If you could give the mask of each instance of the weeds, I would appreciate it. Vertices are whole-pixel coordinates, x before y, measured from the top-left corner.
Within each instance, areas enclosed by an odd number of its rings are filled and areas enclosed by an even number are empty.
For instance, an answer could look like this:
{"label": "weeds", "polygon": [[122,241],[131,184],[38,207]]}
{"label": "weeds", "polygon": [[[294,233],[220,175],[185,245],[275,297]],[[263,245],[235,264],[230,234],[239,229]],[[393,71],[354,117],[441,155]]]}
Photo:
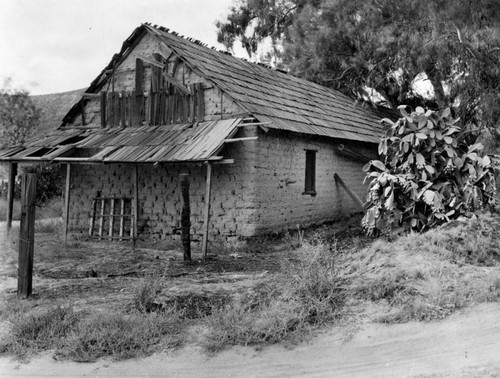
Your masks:
{"label": "weeds", "polygon": [[422,234],[410,234],[391,242],[376,241],[372,246],[350,256],[350,270],[346,274],[346,278],[351,281],[349,293],[352,297],[364,300],[384,302],[388,305],[388,312],[376,320],[384,322],[403,322],[411,320],[427,320],[442,318],[459,309],[474,303],[500,300],[500,272],[496,267],[500,266],[498,251],[499,238],[494,229],[498,226],[500,217],[483,216],[475,220],[451,225]]}
{"label": "weeds", "polygon": [[92,362],[102,357],[109,357],[118,360],[149,355],[158,349],[160,345],[171,348],[178,347],[181,343],[179,322],[177,316],[170,314],[151,314],[147,315],[136,313],[127,315],[119,314],[94,314],[80,322],[78,326],[68,338],[64,345],[58,348],[55,354],[57,358],[67,358],[79,362]]}
{"label": "weeds", "polygon": [[238,301],[234,301],[223,309],[216,312],[208,320],[209,331],[204,344],[205,349],[210,352],[214,352],[236,344],[248,345],[265,344],[270,344],[285,340],[291,340],[295,337],[299,338],[316,327],[332,321],[339,316],[344,303],[344,293],[341,280],[334,267],[333,260],[334,256],[326,245],[320,244],[315,246],[306,243],[297,251],[294,259],[285,266],[281,274],[263,283]]}
{"label": "weeds", "polygon": [[63,306],[59,305],[53,308],[38,314],[29,314],[27,315],[23,312],[14,312],[13,316],[9,319],[11,326],[10,334],[0,346],[1,353],[13,354],[20,359],[25,359],[32,353],[36,353],[45,350],[52,349],[61,345],[67,335],[75,326],[79,320],[79,315],[74,312],[72,306]]}

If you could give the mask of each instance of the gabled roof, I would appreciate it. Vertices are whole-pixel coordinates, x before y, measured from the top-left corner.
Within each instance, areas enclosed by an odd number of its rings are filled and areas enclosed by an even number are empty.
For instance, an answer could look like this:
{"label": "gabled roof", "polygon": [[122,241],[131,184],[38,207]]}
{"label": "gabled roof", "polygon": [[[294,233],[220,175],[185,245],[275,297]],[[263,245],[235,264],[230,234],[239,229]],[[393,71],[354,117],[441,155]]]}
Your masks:
{"label": "gabled roof", "polygon": [[[147,33],[152,34],[167,46],[197,74],[215,85],[250,114],[264,122],[270,122],[268,128],[280,129],[307,134],[351,140],[378,143],[382,130],[378,122],[380,114],[339,92],[262,65],[249,62],[226,53],[210,48],[198,41],[182,37],[166,28],[143,24],[135,30],[123,44],[120,53],[116,54],[108,65],[87,89],[87,93],[97,93],[106,82],[106,74],[129,54],[135,43]],[[79,111],[79,104],[75,104],[63,121],[63,125]]]}
{"label": "gabled roof", "polygon": [[378,143],[383,131],[378,123],[379,119],[370,109],[364,108],[354,100],[336,91],[297,77],[223,53],[169,32],[164,28],[144,24],[147,31],[155,35],[179,56],[195,72],[212,82],[243,108],[261,121],[271,121],[269,128],[282,129],[307,134]]}
{"label": "gabled roof", "polygon": [[[143,24],[135,30],[123,44],[121,51],[113,56],[111,61],[91,84],[85,93],[98,93],[107,82],[111,71],[123,61],[146,34],[151,34],[180,59],[195,73],[217,87],[240,106],[256,124],[266,123],[267,128],[285,130],[303,134],[365,142],[378,143],[382,130],[378,122],[381,115],[363,107],[354,100],[336,91],[270,68],[266,66],[249,62],[206,46],[198,41],[184,38],[164,28]],[[157,163],[220,160],[218,153],[227,139],[231,138],[241,123],[247,121],[236,117],[231,119],[205,122],[162,126],[148,126],[121,128],[96,128],[62,127],[41,137],[34,138],[21,147],[15,147],[0,151],[0,161],[61,161]],[[63,126],[80,112],[82,98],[79,103],[75,104],[63,119]]]}

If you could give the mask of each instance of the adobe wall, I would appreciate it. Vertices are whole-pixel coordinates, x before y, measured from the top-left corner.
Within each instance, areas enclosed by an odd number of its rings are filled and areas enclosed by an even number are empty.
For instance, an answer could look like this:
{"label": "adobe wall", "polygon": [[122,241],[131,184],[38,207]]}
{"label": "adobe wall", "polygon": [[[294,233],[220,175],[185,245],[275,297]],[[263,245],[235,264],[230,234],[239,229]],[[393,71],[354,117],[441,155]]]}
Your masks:
{"label": "adobe wall", "polygon": [[[204,217],[206,181],[206,167],[201,164],[171,164],[158,166],[148,165],[138,165],[139,200],[138,225],[139,238],[156,240],[160,239],[179,238],[182,203],[179,182],[179,174],[188,173],[190,177],[191,233],[194,239],[201,239]],[[210,233],[211,239],[227,240],[237,236],[252,236],[255,232],[256,225],[253,219],[254,188],[253,183],[255,154],[252,146],[247,143],[237,143],[225,149],[225,156],[238,156],[233,165],[213,165],[212,176]],[[133,197],[133,164],[110,164],[108,165],[85,165],[73,166],[71,179],[69,232],[78,237],[88,237],[92,200],[100,192],[101,197]]]}
{"label": "adobe wall", "polygon": [[[179,81],[188,86],[195,83],[204,83],[204,98],[205,120],[219,119],[222,117],[227,117],[233,114],[239,114],[243,111],[234,102],[213,85],[194,73],[189,67],[182,62],[177,62],[176,56],[172,55],[167,63],[168,68],[167,73],[173,74],[174,65],[176,65],[176,70],[173,76]],[[112,92],[112,86],[111,79],[114,83],[115,92],[129,91],[135,91],[135,81],[136,59],[141,56],[151,58],[153,53],[159,53],[161,50],[159,46],[160,42],[149,33],[142,38],[125,59],[116,69],[115,75],[107,80],[102,90]],[[85,108],[85,126],[101,127],[100,110],[100,99],[92,99],[87,102]],[[150,92],[151,72],[151,65],[144,61],[144,69],[142,81],[143,85],[142,89],[144,93]],[[82,119],[78,115],[70,126],[81,126]]]}
{"label": "adobe wall", "polygon": [[[295,228],[299,225],[306,226],[340,218],[345,215],[361,211],[357,205],[339,184],[335,181],[334,174],[338,174],[349,188],[355,192],[364,201],[366,195],[367,185],[363,184],[365,174],[362,170],[363,163],[336,153],[337,146],[341,143],[364,155],[375,158],[375,151],[362,143],[357,143],[324,141],[320,138],[303,136],[291,133],[282,133],[271,130],[266,133],[260,132],[257,150],[258,160],[256,166],[257,172],[255,185],[256,190],[255,196],[257,200],[255,217],[258,225],[256,233],[280,232],[286,229]],[[305,187],[305,173],[306,155],[305,150],[316,150],[316,195],[303,194]]]}

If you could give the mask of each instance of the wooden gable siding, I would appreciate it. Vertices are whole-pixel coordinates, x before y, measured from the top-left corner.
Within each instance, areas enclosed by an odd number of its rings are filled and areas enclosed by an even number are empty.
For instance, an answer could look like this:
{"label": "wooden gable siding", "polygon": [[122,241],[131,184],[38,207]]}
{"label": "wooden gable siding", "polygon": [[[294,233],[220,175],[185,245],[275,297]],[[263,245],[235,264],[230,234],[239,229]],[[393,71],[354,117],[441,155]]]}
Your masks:
{"label": "wooden gable siding", "polygon": [[[121,127],[151,125],[157,125],[207,120],[215,120],[238,114],[243,114],[243,110],[217,88],[196,74],[180,59],[168,49],[161,45],[151,34],[145,34],[130,53],[115,69],[115,74],[111,74],[100,90],[106,92],[104,117],[101,111],[102,101],[98,93],[92,94],[83,94],[86,99],[83,114],[77,115],[72,123],[66,125],[73,126],[102,127],[102,123],[106,121],[106,127]],[[160,70],[149,60],[155,60],[165,65],[165,73],[178,83],[189,90],[190,94],[182,91],[167,79],[159,80]],[[136,87],[136,82],[141,82],[141,88]],[[138,66],[137,61],[143,63]]]}

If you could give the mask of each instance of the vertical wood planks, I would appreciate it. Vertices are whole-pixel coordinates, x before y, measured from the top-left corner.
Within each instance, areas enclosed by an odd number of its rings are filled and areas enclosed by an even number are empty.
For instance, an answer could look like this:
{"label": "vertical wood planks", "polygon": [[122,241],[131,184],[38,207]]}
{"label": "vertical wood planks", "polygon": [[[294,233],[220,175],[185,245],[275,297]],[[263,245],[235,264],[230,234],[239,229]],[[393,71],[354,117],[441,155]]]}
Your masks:
{"label": "vertical wood planks", "polygon": [[101,91],[100,94],[100,108],[101,114],[100,112],[101,120],[101,127],[104,128],[106,127],[106,97],[107,95],[105,91]]}
{"label": "vertical wood planks", "polygon": [[21,184],[21,216],[19,242],[18,280],[17,293],[19,298],[28,298],[32,293],[33,256],[34,252],[34,238],[36,199],[36,186],[37,178],[36,174],[23,174]]}

